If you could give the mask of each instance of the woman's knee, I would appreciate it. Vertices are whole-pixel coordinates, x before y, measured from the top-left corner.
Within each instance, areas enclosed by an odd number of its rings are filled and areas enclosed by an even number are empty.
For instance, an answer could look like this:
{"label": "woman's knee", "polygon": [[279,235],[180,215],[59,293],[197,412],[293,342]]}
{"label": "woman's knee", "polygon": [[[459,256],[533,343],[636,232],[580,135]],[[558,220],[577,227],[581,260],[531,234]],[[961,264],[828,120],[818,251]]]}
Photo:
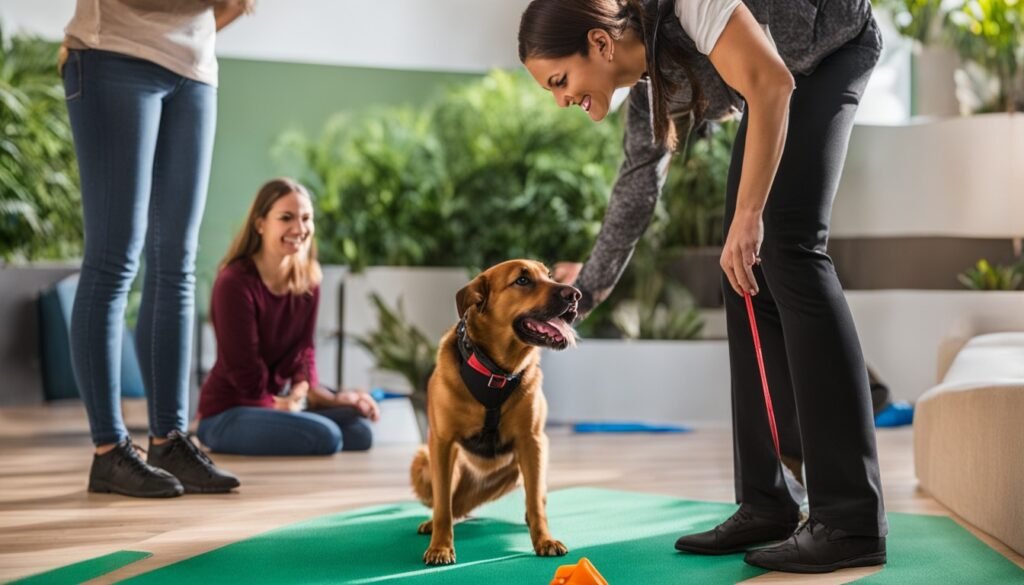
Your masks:
{"label": "woman's knee", "polygon": [[347,423],[342,432],[343,438],[342,450],[346,451],[364,451],[371,448],[373,441],[373,434],[372,427],[366,419],[358,419]]}
{"label": "woman's knee", "polygon": [[335,424],[328,420],[324,420],[322,424],[317,425],[314,431],[310,433],[311,441],[310,449],[312,455],[331,455],[336,453],[342,449],[343,440],[341,432]]}
{"label": "woman's knee", "polygon": [[772,269],[776,271],[801,270],[816,270],[818,265],[823,263],[831,264],[831,259],[827,253],[827,238],[821,236],[777,235],[773,237],[766,237],[759,251],[763,269],[767,272]]}

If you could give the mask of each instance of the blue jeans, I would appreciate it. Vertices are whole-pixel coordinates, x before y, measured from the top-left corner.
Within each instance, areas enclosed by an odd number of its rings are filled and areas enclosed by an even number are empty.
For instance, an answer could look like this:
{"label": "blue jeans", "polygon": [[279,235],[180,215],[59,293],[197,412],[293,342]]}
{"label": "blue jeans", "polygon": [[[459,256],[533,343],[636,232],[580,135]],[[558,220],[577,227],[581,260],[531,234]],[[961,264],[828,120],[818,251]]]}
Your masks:
{"label": "blue jeans", "polygon": [[306,455],[329,455],[342,451],[361,451],[369,449],[372,443],[372,430],[367,420],[352,407],[338,407],[311,412],[288,412],[258,407],[235,407],[213,416],[199,420],[198,435],[201,441],[214,452],[245,455],[268,455],[283,456]]}
{"label": "blue jeans", "polygon": [[216,120],[216,88],[178,75],[148,61],[99,50],[71,51],[62,73],[81,178],[85,238],[84,257],[71,320],[71,349],[74,372],[89,418],[93,441],[96,445],[118,442],[128,437],[120,409],[120,358],[126,296],[137,273],[143,246],[146,266],[136,337],[138,359],[147,395],[150,433],[159,437],[187,428],[187,405],[194,311],[195,263],[200,223],[207,195]]}

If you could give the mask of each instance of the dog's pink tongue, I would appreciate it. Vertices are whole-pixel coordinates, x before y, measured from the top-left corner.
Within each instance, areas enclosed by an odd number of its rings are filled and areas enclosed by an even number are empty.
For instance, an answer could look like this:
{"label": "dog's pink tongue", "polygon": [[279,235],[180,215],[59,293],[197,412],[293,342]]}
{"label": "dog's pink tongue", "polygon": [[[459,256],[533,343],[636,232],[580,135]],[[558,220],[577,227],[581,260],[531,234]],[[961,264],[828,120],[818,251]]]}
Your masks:
{"label": "dog's pink tongue", "polygon": [[553,335],[557,335],[561,337],[569,337],[571,333],[571,330],[568,324],[562,319],[554,319],[550,321],[543,323],[543,324],[548,332]]}
{"label": "dog's pink tongue", "polygon": [[541,332],[547,335],[551,336],[562,335],[562,334],[558,327],[554,325],[550,322],[537,322],[537,329]]}

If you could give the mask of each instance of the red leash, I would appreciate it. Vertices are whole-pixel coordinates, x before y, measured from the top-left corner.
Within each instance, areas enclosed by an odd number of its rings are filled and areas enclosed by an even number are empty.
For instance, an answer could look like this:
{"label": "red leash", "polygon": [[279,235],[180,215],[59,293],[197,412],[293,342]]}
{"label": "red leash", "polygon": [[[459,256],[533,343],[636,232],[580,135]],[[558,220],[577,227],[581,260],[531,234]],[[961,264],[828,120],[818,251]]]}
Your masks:
{"label": "red leash", "polygon": [[751,297],[749,293],[744,293],[747,311],[752,333],[756,356],[760,374],[764,397],[765,404],[773,442],[776,453],[781,461],[781,453],[777,429],[771,397],[769,391],[758,330],[756,323],[754,310]]}

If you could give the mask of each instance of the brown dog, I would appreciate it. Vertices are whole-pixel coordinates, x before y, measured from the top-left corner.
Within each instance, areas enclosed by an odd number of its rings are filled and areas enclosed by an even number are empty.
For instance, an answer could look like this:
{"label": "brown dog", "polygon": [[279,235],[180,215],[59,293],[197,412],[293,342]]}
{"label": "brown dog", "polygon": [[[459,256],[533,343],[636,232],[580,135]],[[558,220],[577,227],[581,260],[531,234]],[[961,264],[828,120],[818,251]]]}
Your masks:
{"label": "brown dog", "polygon": [[579,290],[553,281],[547,268],[537,261],[511,260],[487,269],[456,294],[456,306],[461,319],[440,341],[436,369],[428,385],[429,451],[422,447],[411,464],[411,478],[415,492],[424,504],[433,508],[433,518],[419,525],[419,533],[432,535],[423,559],[429,566],[455,563],[453,520],[462,517],[481,504],[498,498],[517,487],[521,473],[526,491],[526,519],[537,556],[562,556],[569,550],[549,534],[546,513],[546,474],[548,438],[544,432],[547,404],[541,389],[540,346],[561,350],[576,343],[571,324],[576,319]]}

